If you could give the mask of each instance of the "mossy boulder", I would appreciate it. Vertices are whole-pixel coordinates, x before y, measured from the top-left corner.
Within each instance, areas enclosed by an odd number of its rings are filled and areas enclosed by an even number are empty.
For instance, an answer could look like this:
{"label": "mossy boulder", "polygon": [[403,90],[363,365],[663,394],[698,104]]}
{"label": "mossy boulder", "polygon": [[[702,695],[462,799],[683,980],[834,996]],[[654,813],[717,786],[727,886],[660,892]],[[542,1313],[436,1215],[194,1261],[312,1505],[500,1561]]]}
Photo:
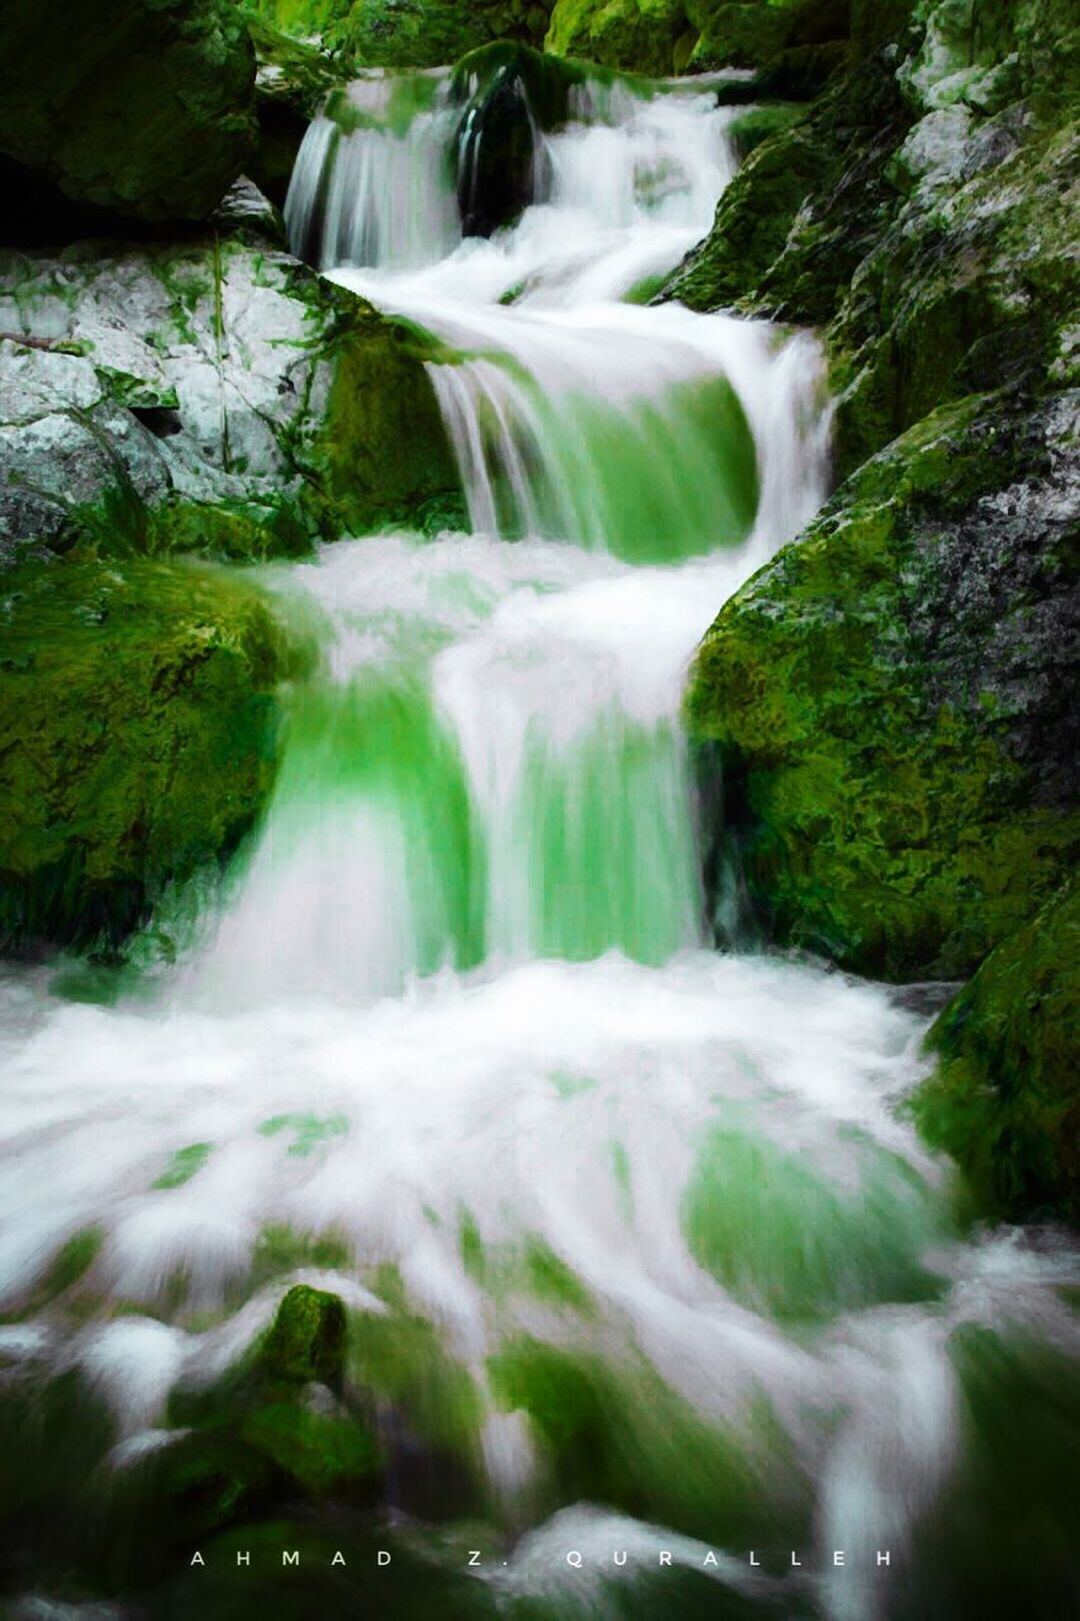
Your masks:
{"label": "mossy boulder", "polygon": [[278,1379],[296,1380],[303,1384],[312,1379],[331,1386],[340,1381],[345,1356],[346,1320],[343,1304],[337,1296],[307,1285],[297,1285],[288,1292],[282,1301],[261,1351],[262,1362],[269,1374]]}
{"label": "mossy boulder", "polygon": [[743,68],[760,68],[773,59],[783,46],[788,23],[789,6],[767,4],[765,0],[751,0],[747,3],[710,4],[707,0],[699,0],[687,8],[695,14],[699,35],[690,59],[691,70],[713,70],[727,66]]}
{"label": "mossy boulder", "polygon": [[927,1043],[939,1062],[933,1075],[920,1086],[913,1100],[914,1117],[927,1141],[948,1151],[966,1171],[973,1185],[994,1212],[1015,1220],[1052,1216],[1080,1222],[1080,886],[1074,885],[1047,903],[1028,924],[999,945],[933,1025]]}
{"label": "mossy boulder", "polygon": [[380,317],[367,302],[324,282],[280,246],[257,192],[240,187],[215,232],[174,243],[82,243],[62,252],[0,255],[0,480],[0,563],[28,550],[58,554],[77,542],[114,555],[190,550],[237,558],[301,553],[318,537],[335,538],[399,521],[421,521],[424,508],[457,495],[460,483],[424,362],[428,349],[414,329]]}
{"label": "mossy boulder", "polygon": [[367,1498],[380,1470],[379,1450],[363,1416],[343,1400],[347,1317],[339,1296],[307,1285],[295,1285],[283,1297],[270,1327],[240,1362],[210,1386],[179,1387],[170,1399],[170,1418],[190,1431],[167,1455],[162,1484],[166,1494],[187,1495],[186,1477],[224,1478],[234,1488],[217,1496],[217,1526],[254,1509],[265,1511],[287,1491],[318,1499],[339,1491]]}
{"label": "mossy boulder", "polygon": [[827,326],[842,308],[856,269],[875,245],[897,206],[897,195],[886,174],[886,162],[911,127],[912,117],[893,75],[880,57],[869,57],[836,80],[800,117],[781,124],[752,152],[719,201],[712,230],[670,280],[668,294],[701,311],[729,308],[806,325]]}
{"label": "mossy boulder", "polygon": [[297,665],[260,594],[243,579],[206,566],[137,560],[121,564],[71,560],[48,567],[27,566],[4,576],[0,604],[0,941],[5,948],[44,944],[115,947],[145,916],[164,885],[228,854],[256,820],[273,782],[278,719],[277,686]]}
{"label": "mossy boulder", "polygon": [[424,0],[357,0],[337,37],[345,39],[359,61],[365,64],[420,68],[452,64],[473,49],[498,39],[513,40],[537,46],[542,45],[551,9],[550,0]]}
{"label": "mossy boulder", "polygon": [[1080,481],[1073,402],[1054,400],[1034,411],[1024,396],[997,395],[961,401],[922,422],[852,477],[799,542],[785,549],[724,607],[698,652],[686,702],[690,729],[725,809],[716,834],[727,853],[716,871],[741,863],[752,910],[773,939],[819,952],[857,972],[894,980],[965,977],[1061,883],[1080,841],[1080,793],[1071,731],[1079,697],[1072,648],[1080,631],[1076,499]]}
{"label": "mossy boulder", "polygon": [[105,16],[96,0],[56,0],[45,12],[30,0],[7,0],[0,18],[0,151],[56,185],[66,197],[139,220],[201,219],[208,215],[245,166],[254,144],[254,55],[242,18],[229,0],[113,0]]}
{"label": "mossy boulder", "polygon": [[1074,380],[1071,334],[1080,281],[1069,237],[1078,148],[1074,70],[1079,32],[1057,0],[1027,0],[1018,6],[965,7],[897,5],[876,20],[855,8],[851,65],[796,123],[760,143],[719,203],[713,230],[670,282],[669,292],[696,309],[728,308],[824,328],[837,406],[837,467],[844,475],[938,405],[1009,379],[1059,387]]}
{"label": "mossy boulder", "polygon": [[240,8],[250,21],[267,23],[281,33],[296,39],[309,40],[330,35],[345,22],[357,0],[240,0]]}
{"label": "mossy boulder", "polygon": [[658,77],[675,73],[678,59],[685,64],[697,37],[689,24],[683,0],[558,0],[552,14],[544,49],[556,55],[584,58],[615,68]]}
{"label": "mossy boulder", "polygon": [[332,92],[349,81],[354,70],[349,55],[324,50],[320,44],[297,38],[252,13],[245,12],[257,60],[255,95],[259,142],[245,172],[278,208],[284,208],[292,172],[309,123]]}
{"label": "mossy boulder", "polygon": [[720,201],[711,235],[680,269],[668,290],[697,309],[728,308],[822,329],[836,399],[834,465],[844,483],[817,522],[723,610],[696,663],[688,703],[717,805],[716,773],[723,777],[723,828],[717,830],[716,871],[728,883],[741,855],[751,909],[773,938],[821,952],[858,971],[895,979],[966,976],[1059,885],[1075,847],[1077,791],[1068,716],[1076,679],[1064,650],[1075,633],[1077,460],[1075,324],[1080,282],[1068,235],[1077,160],[1076,27],[1057,0],[1025,0],[1021,5],[852,7],[850,64],[802,114],[758,143]]}
{"label": "mossy boulder", "polygon": [[558,0],[551,18],[545,49],[560,55],[583,57],[609,66],[657,77],[734,66],[768,71],[780,93],[813,94],[842,60],[850,29],[849,0],[750,0],[746,3],[726,3],[722,0]]}

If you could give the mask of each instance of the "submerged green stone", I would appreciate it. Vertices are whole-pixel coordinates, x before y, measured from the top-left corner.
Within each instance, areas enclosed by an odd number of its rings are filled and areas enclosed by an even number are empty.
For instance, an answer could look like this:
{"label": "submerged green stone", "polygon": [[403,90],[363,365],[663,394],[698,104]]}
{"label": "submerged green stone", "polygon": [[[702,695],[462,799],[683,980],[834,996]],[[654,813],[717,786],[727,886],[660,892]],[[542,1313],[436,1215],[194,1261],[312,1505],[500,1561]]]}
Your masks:
{"label": "submerged green stone", "polygon": [[170,1190],[187,1184],[206,1163],[213,1151],[213,1144],[204,1142],[192,1144],[176,1152],[167,1168],[153,1183],[155,1189]]}
{"label": "submerged green stone", "polygon": [[786,1152],[747,1120],[740,1126],[716,1126],[700,1152],[696,1172],[683,1198],[683,1224],[691,1251],[731,1294],[753,1309],[781,1319],[812,1320],[886,1301],[931,1299],[941,1286],[924,1267],[923,1253],[946,1237],[938,1195],[903,1160],[852,1134],[816,1151]]}

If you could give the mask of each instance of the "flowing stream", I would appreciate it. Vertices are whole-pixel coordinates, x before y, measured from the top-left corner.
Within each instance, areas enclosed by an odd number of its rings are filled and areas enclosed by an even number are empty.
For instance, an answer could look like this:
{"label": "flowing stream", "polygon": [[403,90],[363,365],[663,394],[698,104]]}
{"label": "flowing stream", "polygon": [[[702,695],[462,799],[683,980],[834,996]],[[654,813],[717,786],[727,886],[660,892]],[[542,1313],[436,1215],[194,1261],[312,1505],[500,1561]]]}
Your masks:
{"label": "flowing stream", "polygon": [[[546,197],[492,240],[459,240],[442,78],[411,82],[363,81],[353,95],[364,116],[351,135],[317,119],[299,160],[287,211],[294,241],[319,253],[326,272],[440,340],[429,369],[465,482],[471,532],[343,540],[309,563],[260,571],[281,612],[319,644],[318,671],[290,693],[284,759],[269,815],[220,888],[167,897],[152,930],[181,941],[179,957],[107,1006],[70,997],[46,970],[10,972],[0,984],[4,1065],[0,1356],[9,1370],[80,1374],[113,1416],[107,1476],[172,1443],[165,1415],[170,1389],[210,1383],[243,1354],[298,1278],[339,1293],[353,1314],[353,1374],[374,1401],[386,1456],[386,1537],[412,1538],[435,1581],[462,1572],[478,1604],[428,1613],[530,1616],[820,1615],[853,1621],[932,1614],[918,1575],[993,1540],[996,1493],[1044,1490],[1000,1459],[998,1403],[1050,1450],[1040,1382],[1076,1340],[1065,1288],[1078,1282],[1074,1255],[1052,1236],[966,1229],[947,1168],[922,1151],[900,1105],[920,1073],[924,1018],[894,993],[798,962],[710,949],[680,698],[693,648],[725,599],[814,513],[826,493],[828,417],[815,341],[758,324],[637,302],[705,231],[734,166],[724,113],[705,90],[581,89],[567,129],[543,139]],[[86,1265],[61,1293],[40,1287],[83,1243]]]}

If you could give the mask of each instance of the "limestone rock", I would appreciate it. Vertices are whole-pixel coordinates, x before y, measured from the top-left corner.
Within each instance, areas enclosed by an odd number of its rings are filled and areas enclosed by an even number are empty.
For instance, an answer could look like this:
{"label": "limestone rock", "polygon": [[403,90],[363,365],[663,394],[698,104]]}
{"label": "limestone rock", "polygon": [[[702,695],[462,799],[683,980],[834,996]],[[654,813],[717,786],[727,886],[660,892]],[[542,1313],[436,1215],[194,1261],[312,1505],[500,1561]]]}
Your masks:
{"label": "limestone rock", "polygon": [[200,549],[248,557],[303,550],[319,534],[330,538],[415,515],[425,502],[453,494],[458,482],[417,337],[356,298],[325,283],[276,243],[274,212],[251,186],[232,191],[214,234],[171,243],[79,244],[59,254],[10,253],[0,263],[0,404],[0,561],[28,548],[62,550],[89,534],[106,550]]}

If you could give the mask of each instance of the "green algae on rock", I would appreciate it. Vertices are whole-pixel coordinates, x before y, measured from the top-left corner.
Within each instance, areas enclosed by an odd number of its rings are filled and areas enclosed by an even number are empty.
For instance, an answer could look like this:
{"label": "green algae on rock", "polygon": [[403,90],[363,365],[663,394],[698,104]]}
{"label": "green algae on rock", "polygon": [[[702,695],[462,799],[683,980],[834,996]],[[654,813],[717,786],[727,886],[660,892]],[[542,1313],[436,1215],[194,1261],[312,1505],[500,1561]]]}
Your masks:
{"label": "green algae on rock", "polygon": [[56,184],[68,198],[140,220],[204,219],[243,169],[254,144],[254,55],[241,17],[229,0],[113,0],[105,16],[96,0],[59,0],[45,16],[34,0],[7,0],[0,18],[0,151]]}
{"label": "green algae on rock", "polygon": [[713,232],[675,276],[668,291],[698,309],[727,308],[822,327],[837,399],[835,462],[844,483],[820,520],[726,607],[701,649],[688,700],[692,724],[724,778],[724,800],[756,913],[775,938],[819,951],[856,970],[889,978],[967,975],[1055,889],[1074,855],[1079,824],[1068,716],[1077,699],[1068,639],[1075,634],[1077,441],[1075,322],[1080,282],[1068,235],[1078,142],[1072,72],[1078,33],[1057,0],[1032,0],[1017,7],[970,7],[896,6],[885,19],[854,9],[851,67],[798,120],[759,143],[720,201]]}
{"label": "green algae on rock", "polygon": [[2,600],[3,655],[0,661],[0,937],[8,949],[38,942],[114,948],[145,917],[153,898],[165,885],[227,855],[253,824],[269,793],[275,766],[278,683],[295,663],[259,593],[242,578],[203,566],[143,560],[104,564],[71,560],[49,568],[29,567],[5,575]]}
{"label": "green algae on rock", "polygon": [[854,474],[798,544],[788,547],[725,606],[701,646],[686,699],[690,731],[722,778],[727,828],[738,844],[751,902],[775,939],[819,951],[855,971],[890,979],[964,977],[1059,885],[1077,851],[1080,827],[1070,730],[1077,700],[1070,650],[1077,632],[1075,420],[1067,402],[1053,401],[1034,413],[1026,401],[978,397],[941,410]]}
{"label": "green algae on rock", "polygon": [[344,1364],[346,1332],[346,1316],[341,1300],[333,1294],[304,1285],[298,1285],[289,1290],[282,1301],[260,1353],[263,1365],[274,1377],[304,1383],[312,1379],[331,1386],[340,1380]]}
{"label": "green algae on rock", "polygon": [[542,46],[554,0],[243,0],[243,11],[294,38],[319,40],[356,66],[422,68],[451,65],[468,52],[495,40],[517,41]]}
{"label": "green algae on rock", "polygon": [[763,69],[779,93],[813,94],[844,59],[850,19],[848,0],[754,0],[736,5],[719,0],[557,0],[545,46],[555,54],[585,57],[616,68],[658,77],[730,67]]}
{"label": "green algae on rock", "polygon": [[683,0],[557,0],[544,47],[553,54],[586,58],[613,67],[659,77],[671,74],[676,70],[676,53],[680,40],[687,36],[684,57],[688,59],[695,37],[689,32]]}
{"label": "green algae on rock", "polygon": [[246,17],[257,59],[255,92],[258,127],[258,145],[246,171],[252,180],[278,208],[284,207],[293,168],[309,122],[330,94],[350,79],[353,69],[349,57],[322,49],[318,43],[296,38],[249,12]]}
{"label": "green algae on rock", "polygon": [[452,64],[473,49],[496,40],[513,40],[538,46],[543,43],[552,0],[457,0],[357,0],[338,36],[347,40],[358,61],[366,65],[421,68]]}
{"label": "green algae on rock", "polygon": [[814,103],[804,119],[761,143],[721,199],[712,233],[673,277],[668,293],[699,310],[725,307],[824,328],[837,404],[837,468],[844,475],[937,405],[1010,379],[1061,387],[1070,381],[1070,333],[1080,285],[1067,225],[1075,208],[1077,31],[1058,0],[1030,0],[1016,7],[980,7],[977,26],[964,7],[916,6],[894,10],[888,48],[864,11],[853,13],[853,66]]}
{"label": "green algae on rock", "polygon": [[570,115],[572,89],[604,74],[584,62],[560,59],[513,42],[499,41],[468,53],[455,67],[451,80],[451,95],[464,105],[456,137],[456,166],[459,209],[464,235],[490,236],[495,229],[511,224],[535,200],[545,158],[539,135],[561,126]]}
{"label": "green algae on rock", "polygon": [[931,1029],[927,1044],[939,1061],[934,1074],[920,1086],[912,1101],[915,1119],[927,1141],[948,1151],[966,1172],[976,1191],[995,1212],[1013,1220],[1054,1217],[1080,1221],[1080,1072],[1076,1060],[1077,1032],[1080,1028],[1080,888],[1074,883],[988,956],[968,985],[948,1004]]}

